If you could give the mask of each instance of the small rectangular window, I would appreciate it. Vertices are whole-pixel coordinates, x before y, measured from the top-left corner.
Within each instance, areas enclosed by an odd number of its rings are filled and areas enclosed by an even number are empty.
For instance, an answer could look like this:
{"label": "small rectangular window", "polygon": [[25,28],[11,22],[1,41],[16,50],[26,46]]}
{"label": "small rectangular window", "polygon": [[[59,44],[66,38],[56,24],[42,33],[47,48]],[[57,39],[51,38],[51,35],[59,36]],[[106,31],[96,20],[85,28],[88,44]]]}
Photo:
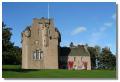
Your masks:
{"label": "small rectangular window", "polygon": [[39,50],[39,61],[41,58],[41,54]]}
{"label": "small rectangular window", "polygon": [[33,56],[33,60],[37,59],[36,58],[36,53],[34,51]]}
{"label": "small rectangular window", "polygon": [[36,51],[36,58],[38,61],[39,57],[39,53],[37,49]]}
{"label": "small rectangular window", "polygon": [[43,24],[40,22],[38,23],[40,27],[43,27]]}
{"label": "small rectangular window", "polygon": [[41,50],[37,50],[33,53],[32,57],[33,55],[32,59],[33,57],[33,60],[41,60],[43,57],[43,52],[39,51]]}
{"label": "small rectangular window", "polygon": [[45,27],[49,27],[49,23],[45,23]]}

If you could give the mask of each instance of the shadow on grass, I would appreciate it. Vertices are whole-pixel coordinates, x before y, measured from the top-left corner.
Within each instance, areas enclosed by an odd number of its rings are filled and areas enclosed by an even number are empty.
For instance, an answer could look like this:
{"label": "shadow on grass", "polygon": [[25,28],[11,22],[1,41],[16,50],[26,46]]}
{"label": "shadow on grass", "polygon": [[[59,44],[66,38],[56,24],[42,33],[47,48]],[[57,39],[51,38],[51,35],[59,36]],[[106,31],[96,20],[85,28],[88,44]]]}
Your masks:
{"label": "shadow on grass", "polygon": [[24,72],[24,73],[32,71],[43,71],[43,69],[2,69],[2,71],[7,71],[20,72]]}

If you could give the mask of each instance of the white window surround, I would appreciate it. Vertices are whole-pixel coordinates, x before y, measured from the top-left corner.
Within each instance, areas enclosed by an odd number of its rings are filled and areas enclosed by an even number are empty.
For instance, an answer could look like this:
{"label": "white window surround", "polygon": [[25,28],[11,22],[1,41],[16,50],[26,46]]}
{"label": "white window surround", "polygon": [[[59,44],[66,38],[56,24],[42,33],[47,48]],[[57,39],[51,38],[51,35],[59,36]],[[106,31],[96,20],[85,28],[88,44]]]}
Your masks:
{"label": "white window surround", "polygon": [[32,57],[33,60],[39,60],[43,59],[43,52],[41,50],[37,50],[33,52]]}

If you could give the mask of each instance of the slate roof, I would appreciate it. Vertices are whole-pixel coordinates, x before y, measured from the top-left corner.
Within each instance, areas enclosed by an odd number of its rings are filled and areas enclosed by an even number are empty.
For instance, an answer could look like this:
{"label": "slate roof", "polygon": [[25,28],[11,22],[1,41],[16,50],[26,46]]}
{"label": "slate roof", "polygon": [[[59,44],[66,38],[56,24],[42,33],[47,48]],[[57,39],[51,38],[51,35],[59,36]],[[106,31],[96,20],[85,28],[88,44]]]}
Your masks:
{"label": "slate roof", "polygon": [[88,49],[87,51],[87,47],[81,46],[77,47],[79,46],[75,47],[67,47],[61,48],[61,56],[89,56],[90,55]]}

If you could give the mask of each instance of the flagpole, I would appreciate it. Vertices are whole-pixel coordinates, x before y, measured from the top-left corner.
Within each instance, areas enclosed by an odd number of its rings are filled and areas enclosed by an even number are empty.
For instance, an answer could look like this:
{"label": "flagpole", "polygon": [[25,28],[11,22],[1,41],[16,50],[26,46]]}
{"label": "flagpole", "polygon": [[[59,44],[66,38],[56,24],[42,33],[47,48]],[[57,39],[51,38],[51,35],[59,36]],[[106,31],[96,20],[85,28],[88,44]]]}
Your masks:
{"label": "flagpole", "polygon": [[48,3],[48,20],[49,18],[49,1]]}

